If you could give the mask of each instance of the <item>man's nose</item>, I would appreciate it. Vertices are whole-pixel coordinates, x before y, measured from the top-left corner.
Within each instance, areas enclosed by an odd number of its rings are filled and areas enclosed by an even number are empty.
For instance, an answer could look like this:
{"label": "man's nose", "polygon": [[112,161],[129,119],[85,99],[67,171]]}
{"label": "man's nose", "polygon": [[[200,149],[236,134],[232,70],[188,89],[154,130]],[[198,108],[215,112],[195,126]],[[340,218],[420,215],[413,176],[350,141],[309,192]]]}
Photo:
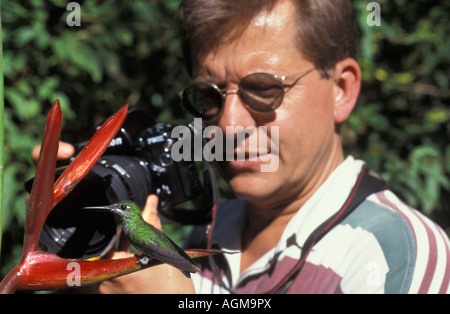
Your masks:
{"label": "man's nose", "polygon": [[228,126],[232,127],[243,126],[244,128],[251,125],[255,125],[255,121],[252,114],[245,105],[242,101],[235,89],[230,89],[226,91],[224,106],[223,111],[218,122],[218,126],[224,131],[226,131],[226,127]]}

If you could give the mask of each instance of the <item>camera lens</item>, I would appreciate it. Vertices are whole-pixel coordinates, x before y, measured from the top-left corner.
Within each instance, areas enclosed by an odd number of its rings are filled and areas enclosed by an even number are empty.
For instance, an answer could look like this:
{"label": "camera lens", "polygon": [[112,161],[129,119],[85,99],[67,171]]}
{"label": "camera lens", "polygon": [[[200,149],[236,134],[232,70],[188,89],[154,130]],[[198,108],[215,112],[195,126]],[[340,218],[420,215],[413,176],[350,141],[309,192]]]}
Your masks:
{"label": "camera lens", "polygon": [[104,255],[112,246],[116,239],[119,224],[113,214],[106,211],[93,211],[82,209],[84,207],[112,204],[124,200],[134,200],[142,209],[145,204],[147,196],[151,189],[150,175],[144,163],[136,156],[117,156],[113,155],[100,158],[89,173],[66,198],[61,201],[50,213],[41,232],[40,242],[47,250],[64,258],[72,258],[85,259]]}
{"label": "camera lens", "polygon": [[147,197],[150,193],[151,189],[151,177],[145,162],[140,158],[133,156],[118,156],[112,155],[110,156],[105,156],[99,159],[96,165],[97,166],[91,170],[103,179],[110,202],[114,203],[125,200],[132,200],[142,208],[145,205]]}
{"label": "camera lens", "polygon": [[108,204],[108,199],[105,193],[101,178],[90,173],[86,177],[74,190],[51,211],[43,227],[40,238],[40,244],[45,247],[48,251],[56,254],[64,258],[68,258],[87,259],[105,254],[112,246],[116,238],[118,225],[113,214],[108,212],[90,211],[82,209],[82,207]]}

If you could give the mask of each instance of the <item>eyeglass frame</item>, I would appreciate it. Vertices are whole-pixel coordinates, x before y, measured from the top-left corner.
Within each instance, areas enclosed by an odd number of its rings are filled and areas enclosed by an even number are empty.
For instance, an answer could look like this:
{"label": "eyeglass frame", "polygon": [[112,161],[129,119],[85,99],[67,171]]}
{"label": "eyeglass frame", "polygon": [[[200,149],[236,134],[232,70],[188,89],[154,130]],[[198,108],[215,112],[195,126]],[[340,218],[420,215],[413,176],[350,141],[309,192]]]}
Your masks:
{"label": "eyeglass frame", "polygon": [[[285,93],[285,89],[290,88],[294,86],[304,77],[308,74],[317,69],[318,68],[311,68],[311,69],[286,76],[278,76],[270,73],[264,72],[257,72],[249,74],[242,78],[239,82],[237,88],[221,88],[213,83],[201,81],[192,83],[179,92],[179,95],[185,108],[193,114],[198,115],[193,111],[198,112],[190,103],[186,106],[183,95],[184,95],[185,90],[189,88],[194,85],[203,84],[207,84],[213,88],[222,96],[222,100],[221,107],[217,114],[213,117],[207,120],[213,120],[220,116],[223,110],[225,102],[226,96],[230,94],[229,91],[233,91],[233,94],[237,94],[246,108],[253,112],[260,113],[265,113],[272,112],[279,108],[283,102]],[[241,96],[239,92],[239,87],[243,79],[256,74],[262,74],[271,76],[279,82],[279,83],[285,88],[281,89],[282,95],[280,103],[274,108],[270,107],[270,110],[266,111],[260,111],[256,110],[248,105]],[[282,83],[290,78],[298,76],[291,84]],[[203,115],[200,114],[200,117],[204,118]]]}

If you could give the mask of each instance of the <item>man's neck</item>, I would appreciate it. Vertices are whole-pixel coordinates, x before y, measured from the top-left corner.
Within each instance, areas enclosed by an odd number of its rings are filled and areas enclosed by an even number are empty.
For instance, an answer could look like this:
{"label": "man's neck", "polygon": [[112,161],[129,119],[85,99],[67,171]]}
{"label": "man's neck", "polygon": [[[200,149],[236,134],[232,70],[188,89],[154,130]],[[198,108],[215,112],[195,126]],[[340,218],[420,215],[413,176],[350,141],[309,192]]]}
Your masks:
{"label": "man's neck", "polygon": [[[270,200],[252,201],[247,202],[248,215],[241,242],[242,248],[241,271],[242,272],[261,256],[277,245],[287,225],[292,218],[320,187],[327,179],[331,174],[344,160],[343,153],[340,144],[332,153],[332,157],[321,169],[314,178],[310,180],[289,197],[279,198],[274,201],[270,202]],[[291,188],[295,191],[295,186]]]}

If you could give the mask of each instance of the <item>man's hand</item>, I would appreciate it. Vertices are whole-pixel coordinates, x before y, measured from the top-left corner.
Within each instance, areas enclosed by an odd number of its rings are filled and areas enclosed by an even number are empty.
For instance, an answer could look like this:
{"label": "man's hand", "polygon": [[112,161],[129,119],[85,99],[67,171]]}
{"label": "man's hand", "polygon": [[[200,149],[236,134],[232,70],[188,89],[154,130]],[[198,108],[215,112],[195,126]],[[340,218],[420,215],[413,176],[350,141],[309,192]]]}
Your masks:
{"label": "man's hand", "polygon": [[[131,293],[135,294],[144,293],[194,293],[194,288],[191,280],[187,278],[177,269],[167,264],[162,264],[157,266],[151,267],[144,270],[135,272],[131,274],[119,277],[99,283],[99,293],[112,293],[116,294]],[[147,198],[147,202],[142,215],[144,220],[161,230],[161,223],[157,211],[158,199],[156,195],[151,195]],[[133,256],[127,251],[113,252],[112,258],[115,259]]]}

